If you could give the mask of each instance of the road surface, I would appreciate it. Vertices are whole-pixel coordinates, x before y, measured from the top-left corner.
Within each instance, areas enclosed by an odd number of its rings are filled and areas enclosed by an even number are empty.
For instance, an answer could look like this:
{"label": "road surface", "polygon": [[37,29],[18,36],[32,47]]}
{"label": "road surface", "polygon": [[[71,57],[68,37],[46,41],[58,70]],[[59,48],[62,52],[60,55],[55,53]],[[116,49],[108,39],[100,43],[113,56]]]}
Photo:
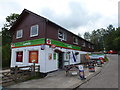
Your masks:
{"label": "road surface", "polygon": [[101,72],[100,74],[99,72],[99,74],[95,76],[87,82],[79,87],[80,88],[118,88],[118,57],[120,57],[120,54],[119,56],[117,55],[108,55],[109,60],[110,59],[108,63],[108,65],[107,63],[105,67],[104,65],[104,67]]}

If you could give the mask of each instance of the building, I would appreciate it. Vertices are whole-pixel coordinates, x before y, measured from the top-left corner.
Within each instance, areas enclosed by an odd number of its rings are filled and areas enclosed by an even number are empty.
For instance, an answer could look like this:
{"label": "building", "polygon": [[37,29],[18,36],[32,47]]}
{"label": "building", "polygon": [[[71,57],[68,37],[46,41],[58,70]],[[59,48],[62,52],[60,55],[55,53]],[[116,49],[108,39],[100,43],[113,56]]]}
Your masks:
{"label": "building", "polygon": [[11,55],[11,67],[20,66],[24,66],[33,64],[33,62],[39,65],[40,65],[40,72],[46,73],[52,71],[60,69],[58,68],[63,68],[63,66],[71,64],[76,64],[81,62],[81,56],[82,54],[86,54],[88,52],[90,53],[94,51],[94,45],[91,43],[76,35],[60,26],[51,21],[32,12],[25,9],[24,9],[17,20],[14,24],[10,29],[10,31],[13,33],[13,37],[11,45],[12,54]]}

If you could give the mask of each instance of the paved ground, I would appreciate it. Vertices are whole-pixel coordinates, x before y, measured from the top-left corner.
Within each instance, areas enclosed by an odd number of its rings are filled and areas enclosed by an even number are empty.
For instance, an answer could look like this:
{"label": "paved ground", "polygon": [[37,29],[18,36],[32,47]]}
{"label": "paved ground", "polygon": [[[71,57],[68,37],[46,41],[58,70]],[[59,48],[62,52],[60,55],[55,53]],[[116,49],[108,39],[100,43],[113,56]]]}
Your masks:
{"label": "paved ground", "polygon": [[109,59],[110,57],[110,62],[103,68],[105,69],[102,69],[101,73],[100,73],[96,76],[91,79],[89,79],[91,80],[87,82],[79,87],[80,88],[118,88],[118,55],[108,55]]}
{"label": "paved ground", "polygon": [[[81,81],[78,75],[76,76],[72,76],[70,75],[66,77],[65,72],[66,71],[61,70],[50,74],[46,77],[42,79],[37,79],[24,82],[14,85],[8,86],[8,88],[76,88],[76,86],[78,86],[82,83],[83,83],[82,79]],[[88,69],[85,69],[85,73],[86,77],[94,75],[92,74],[94,73],[89,73]],[[100,67],[97,67],[95,68],[97,72],[99,70],[102,68]]]}
{"label": "paved ground", "polygon": [[[89,87],[94,88],[93,86],[99,86],[103,85],[102,88],[106,86],[107,85],[110,87],[117,87],[118,85],[118,70],[117,66],[118,58],[115,57],[117,56],[109,56],[111,60],[110,61],[109,63],[105,64],[105,67],[104,64],[102,68],[100,67],[95,67],[96,72],[94,73],[89,73],[88,69],[85,68],[85,74],[87,78],[85,81],[80,80],[79,76],[78,75],[76,76],[67,76],[66,78],[65,71],[63,70],[57,71],[50,74],[47,77],[40,79],[31,80],[24,82],[14,85],[8,86],[8,88],[75,88],[79,86],[81,84],[85,82],[90,79],[90,81],[85,84],[84,84],[79,88],[83,87],[82,88],[84,87],[89,88],[91,88]],[[96,76],[94,77],[93,76],[100,72],[102,70],[102,72]],[[92,79],[91,78],[93,77],[93,79]],[[101,69],[103,68],[103,70]],[[106,85],[104,85],[105,83]]]}

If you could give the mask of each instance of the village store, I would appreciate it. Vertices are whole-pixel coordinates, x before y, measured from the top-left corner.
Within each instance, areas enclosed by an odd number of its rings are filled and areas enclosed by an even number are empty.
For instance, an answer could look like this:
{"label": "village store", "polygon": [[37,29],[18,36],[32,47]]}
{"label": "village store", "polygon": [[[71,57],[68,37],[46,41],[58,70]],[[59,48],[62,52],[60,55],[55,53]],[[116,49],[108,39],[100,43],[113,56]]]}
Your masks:
{"label": "village store", "polygon": [[[47,44],[43,44],[45,43],[45,39],[39,39],[35,40],[31,40],[23,42],[15,43],[12,44],[12,54],[11,63],[11,67],[19,66],[32,65],[33,63],[33,62],[37,64],[35,65],[40,65],[40,72],[48,72],[56,70],[61,69],[66,65],[75,64],[80,63],[80,54],[86,54],[87,52],[80,51],[80,47],[78,47],[71,45],[67,44],[57,41],[55,41],[51,39],[47,39]],[[41,45],[38,45],[39,44]],[[27,45],[29,46],[26,46]]]}
{"label": "village store", "polygon": [[[32,65],[34,62],[36,65],[40,65],[40,72],[46,73],[60,69],[61,69],[66,65],[76,64],[81,62],[81,59],[80,55],[82,54],[91,53],[93,50],[93,44],[87,41],[68,31],[52,22],[47,19],[46,19],[31,12],[25,9],[23,11],[18,19],[12,27],[11,29],[10,29],[13,34],[13,39],[11,45],[12,54],[11,57],[11,67],[19,66],[23,66]],[[80,43],[84,42],[83,43],[83,44]]]}

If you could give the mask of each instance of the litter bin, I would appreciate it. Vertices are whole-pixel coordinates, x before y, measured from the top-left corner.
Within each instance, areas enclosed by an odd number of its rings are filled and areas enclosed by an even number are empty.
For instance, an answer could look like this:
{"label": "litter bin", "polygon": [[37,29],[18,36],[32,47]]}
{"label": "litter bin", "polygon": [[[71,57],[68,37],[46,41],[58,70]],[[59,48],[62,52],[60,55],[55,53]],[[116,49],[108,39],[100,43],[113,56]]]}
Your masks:
{"label": "litter bin", "polygon": [[89,62],[88,66],[89,70],[89,72],[95,72],[95,71],[94,63],[93,62]]}

